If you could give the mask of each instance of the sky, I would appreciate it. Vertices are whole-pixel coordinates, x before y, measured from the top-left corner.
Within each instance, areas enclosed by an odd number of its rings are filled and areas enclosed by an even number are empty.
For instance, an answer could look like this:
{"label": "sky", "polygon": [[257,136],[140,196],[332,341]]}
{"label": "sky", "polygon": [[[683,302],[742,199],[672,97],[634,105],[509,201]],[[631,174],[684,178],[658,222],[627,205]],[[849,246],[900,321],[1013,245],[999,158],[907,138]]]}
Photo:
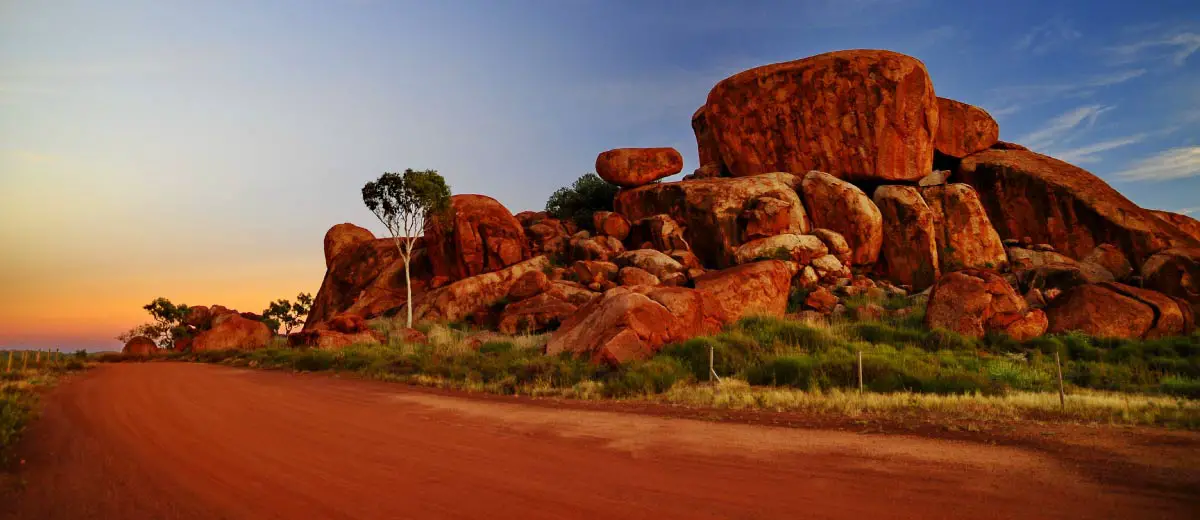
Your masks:
{"label": "sky", "polygon": [[272,299],[318,290],[324,271],[322,236],[331,225],[348,221],[383,232],[361,201],[360,186],[387,171],[433,168],[444,174],[454,193],[483,193],[517,211],[542,209],[549,194],[593,169],[597,153],[616,147],[673,146],[685,156],[685,174],[698,166],[690,117],[716,82],[743,69],[842,49],[881,48],[911,54],[926,63],[938,95],[985,107],[1000,122],[1001,137],[1088,168],[1141,206],[1200,215],[1200,1],[1014,1],[998,4],[971,1],[827,0],[781,2],[680,0],[449,0],[444,2],[365,0],[110,0],[104,1],[0,0],[0,348],[119,349],[115,335],[149,318],[140,306],[159,296],[194,305],[220,304],[257,313]]}

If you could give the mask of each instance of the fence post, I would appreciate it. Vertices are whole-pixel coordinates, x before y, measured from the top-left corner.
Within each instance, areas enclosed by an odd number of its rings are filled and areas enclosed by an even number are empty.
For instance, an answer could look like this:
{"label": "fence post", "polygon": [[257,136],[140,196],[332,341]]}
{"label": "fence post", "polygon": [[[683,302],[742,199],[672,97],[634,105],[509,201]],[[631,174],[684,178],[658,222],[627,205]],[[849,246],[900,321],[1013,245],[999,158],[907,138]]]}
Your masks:
{"label": "fence post", "polygon": [[714,377],[716,382],[721,382],[721,378],[717,374],[715,371],[714,356],[714,349],[711,344],[709,347],[709,380],[710,384],[714,381]]}
{"label": "fence post", "polygon": [[8,373],[12,372],[12,363],[14,355],[14,352],[10,350],[9,352],[8,350],[8,356],[6,369],[6,373]]}
{"label": "fence post", "polygon": [[1061,410],[1065,411],[1065,392],[1063,382],[1061,361],[1060,360],[1060,355],[1058,351],[1055,351],[1055,357],[1060,399],[1060,406]]}
{"label": "fence post", "polygon": [[863,355],[861,349],[858,352],[858,389],[861,394],[864,388],[863,377]]}
{"label": "fence post", "polygon": [[22,351],[22,371],[23,371],[27,370],[28,366],[28,352],[29,351],[26,350]]}

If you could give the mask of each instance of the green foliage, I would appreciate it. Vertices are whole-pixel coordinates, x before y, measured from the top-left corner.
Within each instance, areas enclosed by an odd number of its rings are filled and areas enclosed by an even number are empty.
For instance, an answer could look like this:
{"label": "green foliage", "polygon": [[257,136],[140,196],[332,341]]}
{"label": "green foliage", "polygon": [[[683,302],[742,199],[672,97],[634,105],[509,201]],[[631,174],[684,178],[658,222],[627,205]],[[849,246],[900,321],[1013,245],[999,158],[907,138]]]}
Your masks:
{"label": "green foliage", "polygon": [[310,311],[313,301],[313,296],[309,293],[298,293],[295,303],[285,299],[280,299],[270,303],[268,307],[262,311],[262,320],[272,331],[277,332],[282,325],[284,333],[289,335],[295,327],[303,324],[305,318]]}
{"label": "green foliage", "polygon": [[664,392],[669,389],[678,382],[686,380],[691,376],[690,370],[679,360],[663,356],[644,361],[631,362],[605,381],[605,394],[609,397],[632,397],[657,394]]}
{"label": "green foliage", "polygon": [[173,347],[175,338],[179,336],[178,331],[183,330],[183,324],[191,310],[189,306],[184,304],[174,304],[168,298],[159,297],[142,307],[152,316],[153,322],[136,326],[116,337],[120,342],[127,342],[131,339],[138,336],[144,336],[154,341],[159,347],[168,348]]}
{"label": "green foliage", "polygon": [[[362,189],[362,197],[365,205],[384,225],[391,235],[404,262],[406,280],[410,276],[409,264],[416,240],[423,231],[427,222],[444,226],[450,223],[449,213],[452,209],[450,203],[450,189],[445,180],[436,170],[415,171],[410,168],[402,174],[386,172],[376,180],[367,183]],[[412,305],[406,305],[407,315],[406,325],[412,327]],[[412,301],[411,286],[406,283],[407,303]]]}
{"label": "green foliage", "polygon": [[793,288],[789,294],[787,302],[786,312],[791,313],[796,313],[803,309],[804,303],[810,292],[809,290],[798,288]]}
{"label": "green foliage", "polygon": [[557,219],[574,221],[580,228],[589,229],[593,228],[592,213],[599,211],[613,211],[615,196],[620,188],[605,181],[593,173],[588,173],[575,180],[571,186],[561,188],[553,193],[548,199],[545,209],[548,214]]}

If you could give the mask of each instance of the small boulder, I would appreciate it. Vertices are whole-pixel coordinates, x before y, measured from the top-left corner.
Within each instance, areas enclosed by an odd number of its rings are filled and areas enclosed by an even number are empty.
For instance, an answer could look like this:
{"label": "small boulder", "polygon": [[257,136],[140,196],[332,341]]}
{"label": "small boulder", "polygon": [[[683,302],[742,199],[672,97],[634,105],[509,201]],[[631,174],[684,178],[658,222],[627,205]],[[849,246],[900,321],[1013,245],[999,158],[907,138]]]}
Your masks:
{"label": "small boulder", "polygon": [[631,228],[629,221],[619,214],[609,211],[598,211],[593,213],[593,224],[594,228],[598,234],[612,237],[619,241],[623,241],[629,234]]}
{"label": "small boulder", "polygon": [[970,337],[983,337],[987,332],[1010,333],[1017,334],[1023,339],[1039,336],[1046,330],[1037,330],[1038,316],[1028,317],[1029,311],[1026,303],[1003,278],[991,271],[969,269],[944,274],[933,287],[927,304],[925,323],[930,328],[943,328]]}
{"label": "small boulder", "polygon": [[621,267],[637,267],[648,272],[662,280],[671,274],[685,272],[684,266],[667,254],[653,249],[641,249],[624,252],[615,259],[615,263]]}
{"label": "small boulder", "polygon": [[742,244],[736,251],[737,264],[742,264],[769,259],[791,261],[807,266],[814,259],[828,254],[828,248],[818,237],[811,235],[782,234],[761,238]]}
{"label": "small boulder", "polygon": [[849,265],[851,258],[852,250],[844,237],[839,232],[824,228],[816,228],[811,231],[811,234],[818,237],[824,242],[830,253],[836,257],[842,264]]}
{"label": "small boulder", "polygon": [[326,327],[330,330],[346,334],[353,334],[371,330],[364,317],[354,314],[347,314],[343,313],[335,316],[326,322]]}
{"label": "small boulder", "polygon": [[603,261],[577,261],[571,265],[578,281],[585,285],[615,280],[617,274],[619,269],[617,265],[611,262]]}
{"label": "small boulder", "polygon": [[135,336],[126,342],[122,350],[122,354],[145,355],[149,355],[157,353],[160,350],[155,342],[149,338],[144,336]]}
{"label": "small boulder", "polygon": [[655,286],[660,284],[660,280],[654,275],[638,267],[629,266],[620,268],[618,275],[618,283],[622,286],[634,286],[638,285]]}
{"label": "small boulder", "polygon": [[792,232],[796,227],[793,221],[796,210],[794,206],[798,201],[768,196],[764,196],[753,200],[739,218],[739,224],[743,231],[742,240],[747,241]]}
{"label": "small boulder", "polygon": [[1196,317],[1200,320],[1200,248],[1174,248],[1155,253],[1141,267],[1143,286],[1190,303]]}
{"label": "small boulder", "polygon": [[511,287],[507,296],[510,301],[518,301],[523,300],[544,292],[550,287],[550,278],[542,271],[528,271],[517,278]]}
{"label": "small boulder", "polygon": [[805,299],[804,304],[805,308],[810,309],[823,315],[827,315],[832,314],[840,302],[839,298],[828,289],[824,287],[817,287],[816,289],[809,292]]}
{"label": "small boulder", "polygon": [[606,181],[624,188],[634,188],[648,184],[654,181],[681,172],[683,165],[682,157],[678,151],[672,148],[622,148],[603,152],[596,158],[596,173]]}

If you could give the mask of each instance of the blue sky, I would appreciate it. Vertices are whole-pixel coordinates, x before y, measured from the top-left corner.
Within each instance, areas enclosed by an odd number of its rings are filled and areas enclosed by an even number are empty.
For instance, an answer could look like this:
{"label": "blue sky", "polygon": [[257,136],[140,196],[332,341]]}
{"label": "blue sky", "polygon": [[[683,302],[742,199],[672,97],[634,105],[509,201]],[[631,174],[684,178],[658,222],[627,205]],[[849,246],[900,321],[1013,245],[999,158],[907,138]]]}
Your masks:
{"label": "blue sky", "polygon": [[[1002,137],[1069,160],[1098,174],[1143,207],[1200,212],[1200,2],[1011,2],[1005,3],[872,0],[793,2],[515,0],[420,2],[359,0],[289,1],[111,1],[0,0],[0,240],[19,251],[0,260],[0,285],[19,288],[0,295],[0,344],[34,343],[69,329],[78,343],[138,317],[140,303],[162,294],[177,300],[261,308],[271,298],[317,289],[323,270],[321,236],[331,224],[349,221],[380,231],[360,201],[359,187],[382,172],[408,168],[439,168],[455,192],[491,194],[513,210],[540,209],[549,193],[591,170],[598,152],[624,146],[675,146],[685,155],[685,173],[696,167],[690,116],[718,80],[746,68],[845,48],[886,48],[914,55],[927,64],[938,94],[988,108],[1000,123]],[[98,325],[86,328],[54,312]],[[19,321],[26,332],[5,336]]]}

